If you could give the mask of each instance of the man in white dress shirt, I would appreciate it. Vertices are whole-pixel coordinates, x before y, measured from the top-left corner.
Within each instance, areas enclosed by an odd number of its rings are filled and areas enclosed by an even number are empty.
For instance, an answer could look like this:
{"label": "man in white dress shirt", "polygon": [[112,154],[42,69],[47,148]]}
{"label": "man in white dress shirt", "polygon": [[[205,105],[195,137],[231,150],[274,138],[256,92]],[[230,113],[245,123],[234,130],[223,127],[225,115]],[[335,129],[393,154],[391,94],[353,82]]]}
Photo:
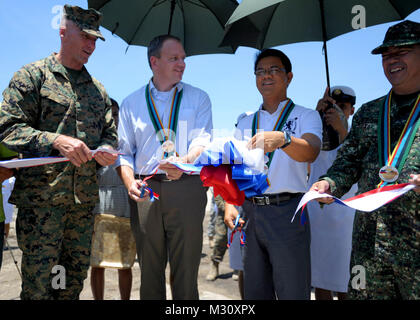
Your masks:
{"label": "man in white dress shirt", "polygon": [[[242,135],[242,139],[250,139],[248,147],[253,148],[263,145],[268,157],[268,178],[270,185],[264,194],[246,199],[242,207],[244,211],[243,228],[246,235],[246,243],[244,249],[244,294],[246,299],[310,299],[311,284],[310,251],[310,236],[309,221],[302,225],[298,218],[291,222],[295,210],[301,198],[308,188],[307,179],[307,163],[315,160],[320,150],[322,135],[322,122],[318,112],[294,104],[292,100],[287,98],[287,88],[293,77],[290,60],[282,51],[267,48],[258,55],[254,67],[257,87],[264,101],[258,111],[240,120],[237,126],[237,133]],[[225,221],[232,230],[236,217],[235,210],[229,210],[229,204],[225,212]]]}
{"label": "man in white dress shirt", "polygon": [[[179,39],[172,36],[158,36],[151,41],[148,50],[148,57],[153,76],[149,83],[127,97],[120,107],[119,144],[120,158],[118,171],[128,191],[129,196],[138,203],[138,213],[131,216],[132,230],[135,236],[141,271],[140,299],[166,299],[165,269],[168,260],[170,265],[172,290],[173,299],[198,299],[197,279],[202,247],[202,225],[207,200],[206,192],[198,175],[187,175],[169,163],[159,164],[160,160],[170,157],[179,161],[191,163],[202,151],[205,145],[209,143],[212,125],[211,103],[207,93],[181,81],[185,67],[185,51]],[[156,174],[147,182],[154,192],[160,194],[160,200],[151,202],[147,192],[142,198],[140,188],[143,179],[154,174],[157,168]]]}

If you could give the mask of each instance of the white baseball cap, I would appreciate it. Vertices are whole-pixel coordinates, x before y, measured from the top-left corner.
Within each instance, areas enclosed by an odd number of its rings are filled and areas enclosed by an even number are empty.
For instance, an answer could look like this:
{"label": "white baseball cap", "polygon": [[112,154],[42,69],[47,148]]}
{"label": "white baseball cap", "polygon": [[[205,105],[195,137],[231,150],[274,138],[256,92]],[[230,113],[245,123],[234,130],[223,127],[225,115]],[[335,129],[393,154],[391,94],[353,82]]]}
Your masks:
{"label": "white baseball cap", "polygon": [[353,89],[347,86],[343,86],[342,85],[338,86],[335,86],[331,88],[331,97],[338,102],[350,102],[353,106],[356,102],[356,95]]}

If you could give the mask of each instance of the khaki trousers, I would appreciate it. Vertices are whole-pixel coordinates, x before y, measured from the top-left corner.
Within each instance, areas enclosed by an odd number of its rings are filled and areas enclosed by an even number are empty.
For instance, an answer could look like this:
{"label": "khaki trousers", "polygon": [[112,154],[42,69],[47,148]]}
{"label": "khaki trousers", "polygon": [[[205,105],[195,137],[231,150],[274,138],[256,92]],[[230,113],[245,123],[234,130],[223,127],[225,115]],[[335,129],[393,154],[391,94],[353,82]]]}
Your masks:
{"label": "khaki trousers", "polygon": [[151,179],[147,182],[154,192],[160,194],[160,200],[141,202],[137,204],[137,213],[132,209],[131,224],[132,230],[135,237],[141,272],[140,299],[148,299],[161,300],[166,299],[166,290],[165,271],[168,260],[171,272],[172,296],[175,300],[189,299],[188,300],[198,299],[197,279],[202,250],[203,222],[207,200],[206,190],[203,186],[199,176],[195,175],[189,176],[184,174],[178,181],[171,181],[164,179]]}

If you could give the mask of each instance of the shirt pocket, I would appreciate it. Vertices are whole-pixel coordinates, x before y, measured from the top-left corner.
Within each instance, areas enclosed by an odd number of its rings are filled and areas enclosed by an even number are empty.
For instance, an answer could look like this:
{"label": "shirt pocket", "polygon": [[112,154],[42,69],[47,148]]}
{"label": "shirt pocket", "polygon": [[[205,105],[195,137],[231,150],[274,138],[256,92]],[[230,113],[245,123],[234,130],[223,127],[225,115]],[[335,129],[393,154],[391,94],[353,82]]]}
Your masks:
{"label": "shirt pocket", "polygon": [[90,147],[88,148],[94,149],[98,147],[101,141],[105,125],[110,119],[105,118],[112,115],[105,113],[105,105],[103,101],[98,100],[96,103],[88,104],[77,104],[77,137],[86,143]]}
{"label": "shirt pocket", "polygon": [[60,93],[55,87],[55,89],[49,86],[43,86],[40,91],[41,99],[41,112],[38,124],[38,129],[51,132],[70,135],[74,135],[74,125],[69,125],[76,122],[75,116],[74,107],[75,102],[72,98]]}

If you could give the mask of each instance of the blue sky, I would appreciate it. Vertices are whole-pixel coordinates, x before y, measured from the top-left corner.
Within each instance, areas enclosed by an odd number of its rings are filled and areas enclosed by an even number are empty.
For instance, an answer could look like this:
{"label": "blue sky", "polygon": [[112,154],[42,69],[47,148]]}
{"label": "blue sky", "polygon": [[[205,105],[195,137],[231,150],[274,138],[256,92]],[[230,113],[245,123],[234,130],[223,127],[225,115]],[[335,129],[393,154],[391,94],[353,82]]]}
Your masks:
{"label": "blue sky", "polygon": [[[69,0],[65,2],[45,0],[40,1],[26,0],[0,0],[0,42],[2,46],[0,52],[0,92],[6,88],[14,72],[24,65],[45,57],[59,50],[60,46],[57,24],[59,16],[57,9],[66,3],[87,7],[87,0]],[[212,100],[214,128],[231,130],[238,115],[245,111],[257,110],[262,100],[255,84],[255,77],[253,73],[253,65],[257,49],[241,47],[233,54],[219,54],[192,56],[186,59],[187,67],[182,80],[206,91]],[[352,32],[327,41],[331,85],[349,85],[356,91],[357,99],[356,106],[386,94],[391,87],[383,74],[380,55],[371,55],[371,50],[382,42],[387,29],[393,22],[370,27]],[[147,63],[146,47],[130,46],[126,53],[127,44],[117,36],[113,36],[108,30],[101,28],[106,41],[98,40],[96,50],[86,66],[89,72],[103,84],[111,97],[121,103],[124,98],[147,82],[152,74]],[[325,66],[321,42],[305,42],[275,47],[287,53],[292,62],[294,77],[288,91],[288,96],[296,103],[314,109],[326,86]],[[408,16],[410,20],[420,22],[420,9]]]}

